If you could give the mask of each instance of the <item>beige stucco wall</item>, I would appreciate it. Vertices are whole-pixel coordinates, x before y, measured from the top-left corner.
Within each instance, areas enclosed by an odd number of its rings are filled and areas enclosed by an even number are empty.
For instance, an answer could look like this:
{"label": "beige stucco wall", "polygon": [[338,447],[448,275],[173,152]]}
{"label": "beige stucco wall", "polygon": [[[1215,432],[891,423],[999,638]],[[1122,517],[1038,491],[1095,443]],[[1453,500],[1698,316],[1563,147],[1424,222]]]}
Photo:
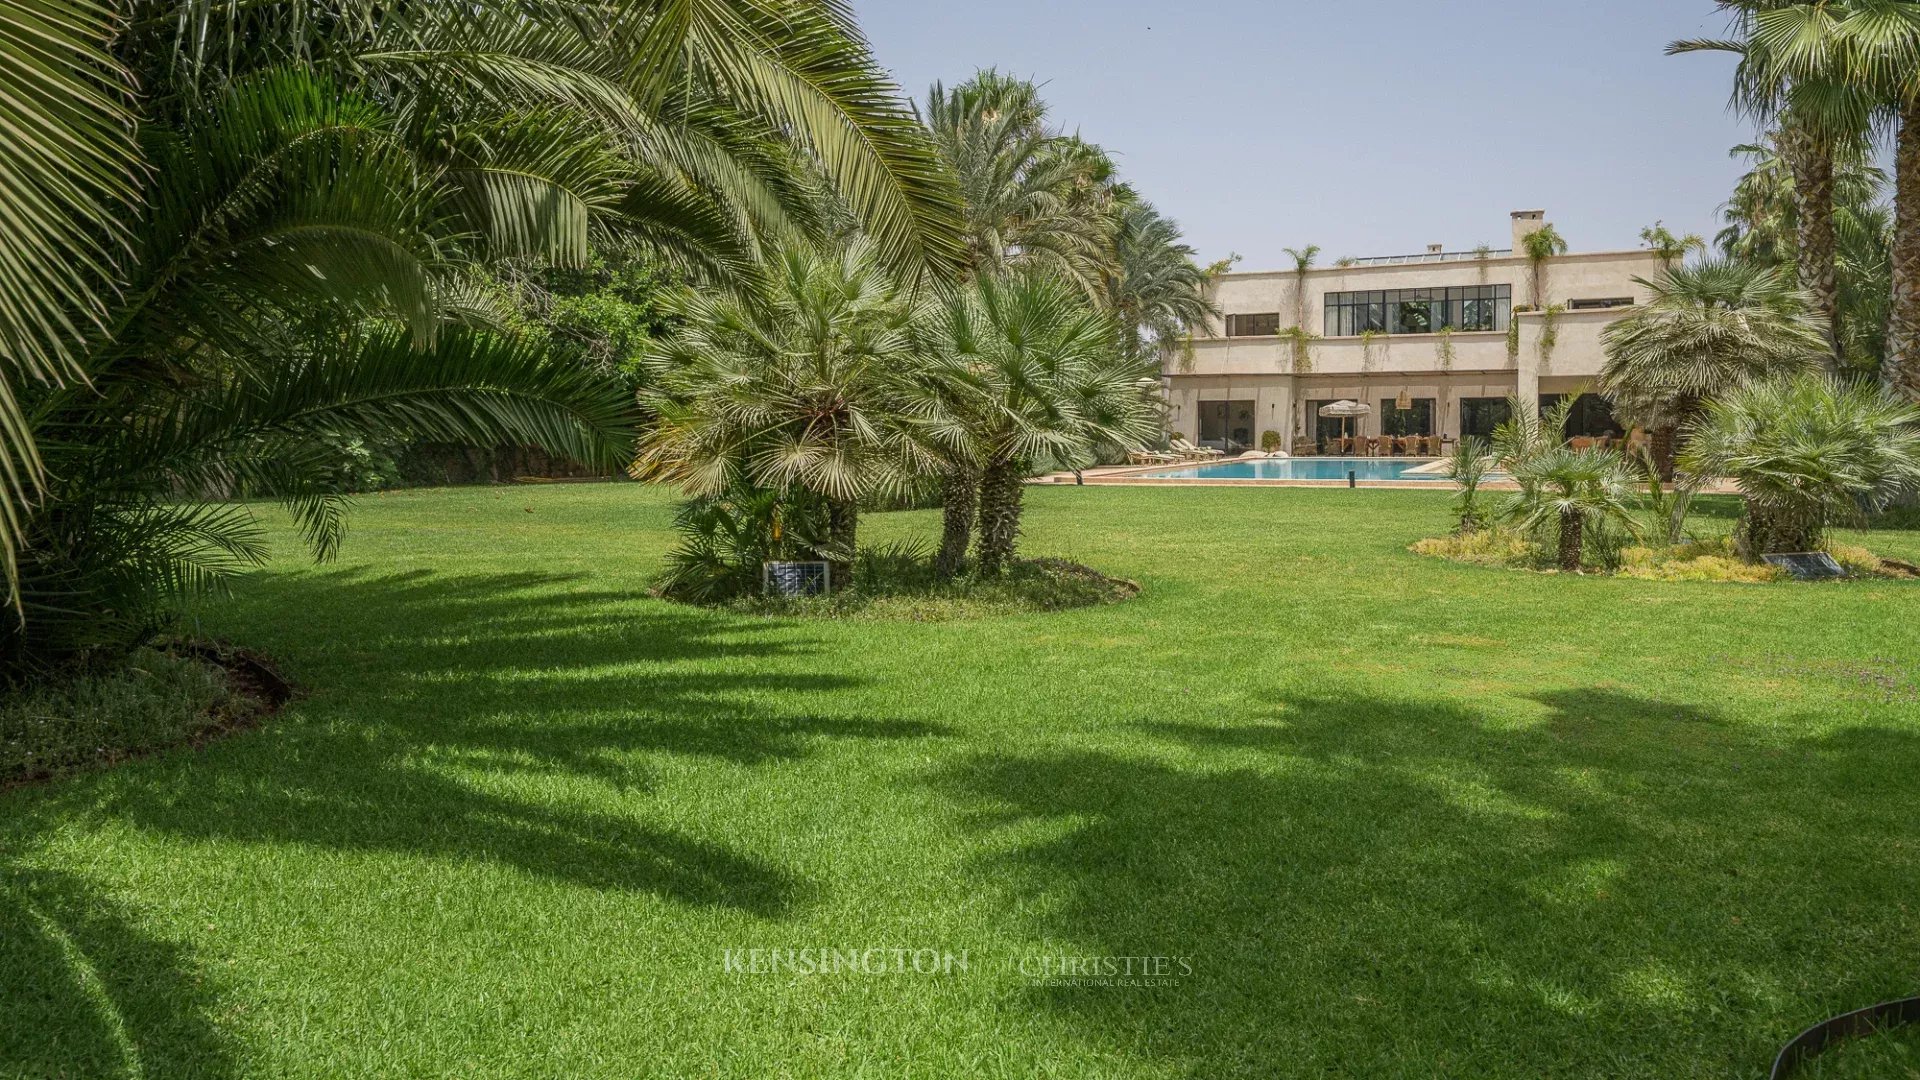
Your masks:
{"label": "beige stucco wall", "polygon": [[[1600,332],[1631,308],[1560,313],[1555,348],[1544,357],[1540,345],[1546,317],[1537,311],[1514,314],[1520,330],[1519,362],[1509,359],[1506,333],[1453,333],[1451,364],[1441,358],[1441,335],[1380,335],[1369,349],[1359,337],[1325,338],[1313,342],[1309,374],[1295,374],[1291,345],[1280,337],[1224,338],[1224,322],[1194,344],[1190,362],[1168,373],[1169,426],[1178,434],[1198,438],[1198,402],[1210,400],[1255,401],[1260,429],[1279,430],[1288,441],[1305,418],[1297,403],[1322,398],[1352,398],[1375,404],[1405,389],[1413,397],[1436,397],[1443,434],[1459,432],[1459,398],[1515,396],[1531,402],[1537,394],[1567,392],[1591,383],[1603,366]],[[1324,325],[1324,297],[1333,292],[1494,284],[1511,285],[1516,307],[1528,305],[1532,274],[1525,258],[1509,257],[1457,262],[1319,269],[1305,275],[1307,329],[1318,335]],[[1661,264],[1650,251],[1568,254],[1548,262],[1544,292],[1551,304],[1564,306],[1571,300],[1630,296],[1644,304],[1650,292],[1633,279],[1656,276]],[[1299,277],[1290,271],[1223,274],[1214,296],[1223,315],[1280,312],[1282,326],[1294,325]],[[1378,417],[1365,420],[1362,433],[1378,434]]]}

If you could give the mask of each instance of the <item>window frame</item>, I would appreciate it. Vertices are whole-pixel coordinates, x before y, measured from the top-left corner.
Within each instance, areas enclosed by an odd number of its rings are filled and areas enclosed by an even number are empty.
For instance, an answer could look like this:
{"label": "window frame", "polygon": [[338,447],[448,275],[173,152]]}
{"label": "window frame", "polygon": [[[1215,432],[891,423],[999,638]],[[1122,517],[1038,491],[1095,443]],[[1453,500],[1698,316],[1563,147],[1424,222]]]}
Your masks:
{"label": "window frame", "polygon": [[[1508,284],[1415,287],[1390,290],[1353,290],[1327,293],[1322,297],[1324,338],[1348,338],[1360,336],[1367,331],[1399,336],[1432,336],[1447,327],[1455,332],[1506,332],[1512,316],[1512,286]],[[1408,321],[1411,311],[1423,311],[1426,330],[1408,329],[1421,323]]]}

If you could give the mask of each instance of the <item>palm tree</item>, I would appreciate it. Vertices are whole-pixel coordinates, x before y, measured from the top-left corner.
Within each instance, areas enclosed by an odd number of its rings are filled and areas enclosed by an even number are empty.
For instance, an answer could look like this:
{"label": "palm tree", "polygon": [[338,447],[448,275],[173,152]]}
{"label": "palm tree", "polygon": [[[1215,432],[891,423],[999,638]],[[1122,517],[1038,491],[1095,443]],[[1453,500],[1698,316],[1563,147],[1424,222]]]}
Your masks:
{"label": "palm tree", "polygon": [[[1892,211],[1881,199],[1888,180],[1885,173],[1873,164],[1871,145],[1864,139],[1857,139],[1836,149],[1834,196],[1837,304],[1840,312],[1841,352],[1850,371],[1880,371],[1885,354],[1891,284]],[[1725,225],[1714,244],[1725,257],[1797,272],[1798,212],[1791,170],[1770,142],[1734,147],[1733,156],[1747,158],[1753,163],[1721,210]]]}
{"label": "palm tree", "polygon": [[1456,493],[1453,509],[1458,519],[1457,534],[1464,535],[1478,531],[1485,522],[1485,514],[1480,501],[1480,488],[1497,463],[1487,442],[1474,436],[1466,436],[1459,441],[1448,461],[1448,475],[1455,485]]}
{"label": "palm tree", "polygon": [[1783,271],[1719,259],[1669,269],[1656,280],[1638,280],[1654,297],[1602,331],[1605,358],[1600,383],[1621,417],[1652,432],[1655,458],[1664,479],[1672,479],[1675,435],[1709,401],[1749,381],[1816,368],[1827,353],[1821,323],[1811,314],[1808,297],[1789,282]]}
{"label": "palm tree", "polygon": [[1318,245],[1309,245],[1302,249],[1286,248],[1282,250],[1294,261],[1295,287],[1295,325],[1302,330],[1306,330],[1308,313],[1307,278],[1323,249]]}
{"label": "palm tree", "polygon": [[1694,429],[1681,466],[1698,477],[1732,477],[1745,499],[1745,514],[1739,535],[1743,550],[1751,557],[1773,553],[1817,550],[1831,524],[1920,491],[1920,408],[1869,382],[1804,375],[1748,385],[1709,405]]}
{"label": "palm tree", "polygon": [[600,6],[560,0],[483,0],[461,5],[389,5],[366,0],[336,0],[325,19],[298,5],[243,5],[204,0],[144,0],[117,46],[156,105],[189,114],[237,77],[290,64],[317,72],[389,109],[421,153],[463,149],[469,169],[451,179],[486,201],[510,203],[492,216],[497,240],[515,221],[579,219],[579,193],[551,168],[566,161],[566,139],[501,136],[499,129],[530,117],[569,117],[598,132],[631,168],[618,193],[630,226],[667,250],[711,269],[736,271],[756,257],[759,244],[806,225],[814,175],[822,176],[851,210],[887,261],[909,272],[952,273],[961,259],[957,192],[937,153],[843,9],[828,4],[735,0],[683,5],[664,0]]}
{"label": "palm tree", "polygon": [[1732,104],[1764,124],[1778,124],[1776,143],[1793,176],[1798,207],[1796,252],[1800,285],[1813,299],[1815,311],[1826,321],[1831,367],[1840,364],[1842,335],[1836,276],[1837,244],[1834,229],[1836,155],[1868,129],[1874,104],[1870,94],[1849,71],[1850,58],[1841,29],[1841,3],[1794,0],[1718,0],[1718,7],[1731,15],[1735,39],[1675,41],[1667,52],[1720,51],[1740,56]]}
{"label": "palm tree", "polygon": [[1557,565],[1564,572],[1579,572],[1587,530],[1617,523],[1631,533],[1639,529],[1633,513],[1634,472],[1616,451],[1593,448],[1578,451],[1558,445],[1549,451],[1524,458],[1510,473],[1520,490],[1506,505],[1504,516],[1530,530],[1556,529],[1557,537]]}
{"label": "palm tree", "polygon": [[929,91],[925,119],[940,152],[957,179],[964,213],[964,271],[970,276],[999,272],[1015,265],[1042,266],[1079,284],[1090,295],[1096,294],[1109,237],[1106,204],[1088,196],[1101,165],[1087,153],[1087,145],[1049,129],[1046,108],[1033,84],[988,69],[950,90],[937,82]]}
{"label": "palm tree", "polygon": [[329,440],[415,435],[492,445],[507,439],[598,462],[631,431],[631,404],[618,385],[531,347],[454,324],[459,248],[466,239],[458,192],[412,150],[388,112],[310,72],[282,68],[235,79],[192,116],[172,125],[148,123],[140,135],[149,167],[117,228],[125,253],[92,327],[70,357],[79,377],[62,385],[30,380],[10,388],[26,420],[23,434],[51,466],[35,498],[13,507],[20,556],[8,572],[18,619],[0,648],[14,669],[131,643],[159,623],[172,596],[213,585],[261,553],[247,512],[205,507],[192,499],[240,494],[282,495],[319,554],[334,550],[344,521]]}
{"label": "palm tree", "polygon": [[[740,280],[766,243],[820,231],[818,188],[830,184],[891,264],[911,275],[949,275],[961,262],[957,195],[949,173],[839,7],[744,0],[604,6],[486,0],[454,6],[341,1],[319,19],[304,5],[235,5],[202,0],[139,2],[121,22],[93,0],[53,0],[0,17],[0,84],[10,120],[0,127],[0,197],[17,217],[0,265],[0,477],[0,527],[15,604],[30,627],[9,647],[17,656],[58,651],[35,636],[54,596],[106,638],[118,611],[155,611],[155,598],[254,557],[244,514],[179,509],[155,493],[262,491],[286,495],[322,552],[338,540],[340,504],[326,484],[315,427],[534,443],[599,458],[629,423],[601,381],[567,382],[518,344],[447,325],[487,318],[469,279],[474,265],[507,257],[578,265],[598,237],[616,233],[708,281]],[[134,170],[128,87],[138,87],[145,169]],[[350,396],[356,386],[397,395],[385,412]],[[36,456],[61,457],[60,483],[49,487]],[[180,453],[162,454],[133,436],[177,441]],[[31,562],[11,563],[21,543],[32,543]]]}
{"label": "palm tree", "polygon": [[1570,245],[1554,226],[1547,224],[1525,236],[1522,244],[1524,252],[1529,261],[1531,274],[1532,302],[1535,307],[1543,310],[1548,306],[1547,281],[1547,262],[1554,256],[1566,254]]}
{"label": "palm tree", "polygon": [[1190,342],[1194,330],[1219,313],[1209,297],[1211,278],[1194,260],[1194,248],[1181,241],[1178,224],[1160,214],[1149,202],[1129,198],[1116,207],[1112,220],[1111,255],[1103,275],[1102,302],[1119,324],[1125,354],[1137,359],[1159,361]]}
{"label": "palm tree", "polygon": [[1663,222],[1657,220],[1653,225],[1642,230],[1640,235],[1644,244],[1661,262],[1664,269],[1671,269],[1675,263],[1681,261],[1692,251],[1705,250],[1706,246],[1704,238],[1696,234],[1677,236],[1664,226]]}
{"label": "palm tree", "polygon": [[124,218],[136,195],[131,76],[109,53],[116,17],[113,6],[93,0],[52,0],[33,7],[10,4],[0,19],[0,101],[7,101],[8,122],[0,131],[0,203],[10,207],[4,254],[0,254],[0,554],[11,589],[24,514],[45,480],[44,466],[19,399],[30,384],[62,385],[82,378],[79,360],[88,337],[103,325],[125,235]]}
{"label": "palm tree", "polygon": [[1158,408],[1150,392],[1152,366],[1117,349],[1118,333],[1110,316],[1092,305],[1056,276],[1030,270],[983,278],[950,300],[927,328],[926,348],[970,393],[967,422],[981,468],[978,502],[977,570],[988,575],[1000,573],[1014,557],[1028,467],[1039,461],[1079,461],[1101,443],[1137,448],[1158,429]]}
{"label": "palm tree", "polygon": [[1847,0],[1839,30],[1848,77],[1867,91],[1878,107],[1880,126],[1895,133],[1895,206],[1890,271],[1886,355],[1881,374],[1884,382],[1910,398],[1920,399],[1920,4],[1909,0]]}
{"label": "palm tree", "polygon": [[899,493],[916,476],[930,474],[944,464],[938,448],[963,436],[957,423],[947,418],[916,364],[910,331],[916,310],[899,278],[888,272],[870,246],[858,245],[838,254],[797,247],[775,255],[761,288],[746,296],[715,290],[687,290],[679,300],[683,331],[652,346],[646,361],[655,383],[642,397],[659,418],[645,438],[631,470],[636,477],[676,483],[691,495],[713,497],[744,487],[810,495],[826,504],[829,560],[836,589],[851,585],[861,497],[874,493]]}

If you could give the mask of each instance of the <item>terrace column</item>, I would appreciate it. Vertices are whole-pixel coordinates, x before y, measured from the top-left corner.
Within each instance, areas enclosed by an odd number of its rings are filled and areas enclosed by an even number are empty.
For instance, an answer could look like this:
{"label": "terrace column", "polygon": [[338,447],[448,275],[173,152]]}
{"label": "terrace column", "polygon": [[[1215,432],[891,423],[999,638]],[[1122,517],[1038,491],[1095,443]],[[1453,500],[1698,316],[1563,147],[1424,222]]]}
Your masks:
{"label": "terrace column", "polygon": [[1524,316],[1517,314],[1511,317],[1521,319],[1520,350],[1516,363],[1517,369],[1517,385],[1516,394],[1526,412],[1537,416],[1540,390],[1540,374],[1538,364],[1538,338],[1541,327],[1537,319],[1530,314]]}

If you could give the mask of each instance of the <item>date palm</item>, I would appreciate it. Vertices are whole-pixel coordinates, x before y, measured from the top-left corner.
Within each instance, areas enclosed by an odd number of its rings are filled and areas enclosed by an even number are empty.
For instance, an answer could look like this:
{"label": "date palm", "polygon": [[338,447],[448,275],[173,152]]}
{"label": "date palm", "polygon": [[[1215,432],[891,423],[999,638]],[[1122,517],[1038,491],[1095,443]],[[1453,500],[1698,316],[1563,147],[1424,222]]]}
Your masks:
{"label": "date palm", "polygon": [[385,111],[309,72],[261,71],[228,84],[203,113],[175,126],[147,125],[141,137],[150,168],[120,228],[126,251],[116,291],[100,303],[99,322],[72,357],[80,378],[59,386],[29,381],[17,389],[27,433],[50,467],[35,498],[18,508],[19,556],[9,575],[18,615],[0,642],[5,665],[13,671],[129,644],[161,623],[174,596],[212,586],[261,557],[260,533],[245,508],[204,505],[198,498],[268,493],[285,499],[309,542],[323,556],[337,547],[345,517],[327,444],[342,437],[383,438],[406,434],[491,445],[506,441],[542,446],[587,462],[604,462],[631,433],[630,403],[617,385],[509,340],[449,325],[439,301],[452,267],[456,196],[410,150]]}
{"label": "date palm", "polygon": [[1718,0],[1718,7],[1731,16],[1734,39],[1675,41],[1668,52],[1721,51],[1738,55],[1733,106],[1764,124],[1778,124],[1776,143],[1794,178],[1799,236],[1796,248],[1800,286],[1812,297],[1815,311],[1825,320],[1830,368],[1842,361],[1837,275],[1837,242],[1834,229],[1836,158],[1841,148],[1852,144],[1869,128],[1875,104],[1872,95],[1851,70],[1852,60],[1843,28],[1845,0]]}
{"label": "date palm", "polygon": [[467,268],[506,256],[577,265],[600,236],[639,244],[707,279],[741,279],[765,245],[821,229],[809,213],[823,181],[906,275],[950,275],[960,262],[958,203],[949,173],[838,5],[761,0],[603,5],[483,0],[461,5],[393,5],[357,0],[301,5],[139,0],[117,9],[86,0],[0,4],[0,200],[10,215],[0,274],[0,522],[15,605],[26,624],[4,643],[11,659],[35,661],[111,644],[158,618],[169,594],[213,581],[259,554],[245,512],[206,510],[181,494],[283,494],[318,549],[331,549],[343,519],[320,445],[336,435],[419,433],[457,440],[530,442],[592,461],[626,438],[628,403],[620,391],[511,342],[449,324],[484,317]]}
{"label": "date palm", "polygon": [[1818,367],[1827,351],[1820,321],[1811,314],[1809,300],[1781,271],[1746,263],[1714,259],[1692,266],[1673,267],[1654,280],[1637,280],[1652,293],[1652,300],[1605,328],[1601,338],[1605,356],[1600,383],[1623,419],[1645,427],[1653,434],[1654,456],[1664,477],[1671,478],[1676,433],[1711,400],[1749,382]]}
{"label": "date palm", "polygon": [[964,210],[965,270],[969,276],[1001,272],[1015,266],[1043,267],[1076,283],[1090,295],[1096,294],[1110,238],[1106,204],[1088,197],[1103,163],[1081,141],[1060,135],[1048,126],[1046,107],[1033,83],[988,70],[953,88],[936,83],[928,92],[924,118],[940,153],[955,174]]}
{"label": "date palm", "polygon": [[1692,252],[1706,250],[1706,240],[1698,234],[1676,235],[1659,220],[1641,231],[1642,242],[1662,263],[1663,268],[1670,269],[1674,264],[1683,260]]}
{"label": "date palm", "polygon": [[1920,492],[1920,408],[1867,381],[1805,375],[1749,385],[1711,404],[1694,428],[1681,464],[1688,472],[1701,477],[1729,477],[1737,484],[1746,503],[1739,538],[1748,555],[1817,550],[1831,525]]}
{"label": "date palm", "polygon": [[1123,349],[1131,358],[1158,363],[1190,342],[1193,331],[1218,313],[1208,294],[1212,278],[1194,260],[1194,249],[1180,239],[1179,226],[1142,199],[1128,198],[1115,208],[1112,219],[1112,251],[1103,273],[1102,302],[1119,324]]}
{"label": "date palm", "polygon": [[1870,95],[1879,110],[1879,128],[1892,132],[1894,141],[1895,199],[1886,356],[1882,369],[1883,381],[1910,399],[1920,399],[1920,4],[1911,0],[1846,0],[1839,32],[1847,75]]}
{"label": "date palm", "polygon": [[1307,288],[1307,279],[1323,249],[1318,244],[1311,244],[1299,249],[1288,247],[1282,249],[1294,263],[1294,290],[1295,326],[1302,331],[1310,330],[1307,324],[1309,306]]}

